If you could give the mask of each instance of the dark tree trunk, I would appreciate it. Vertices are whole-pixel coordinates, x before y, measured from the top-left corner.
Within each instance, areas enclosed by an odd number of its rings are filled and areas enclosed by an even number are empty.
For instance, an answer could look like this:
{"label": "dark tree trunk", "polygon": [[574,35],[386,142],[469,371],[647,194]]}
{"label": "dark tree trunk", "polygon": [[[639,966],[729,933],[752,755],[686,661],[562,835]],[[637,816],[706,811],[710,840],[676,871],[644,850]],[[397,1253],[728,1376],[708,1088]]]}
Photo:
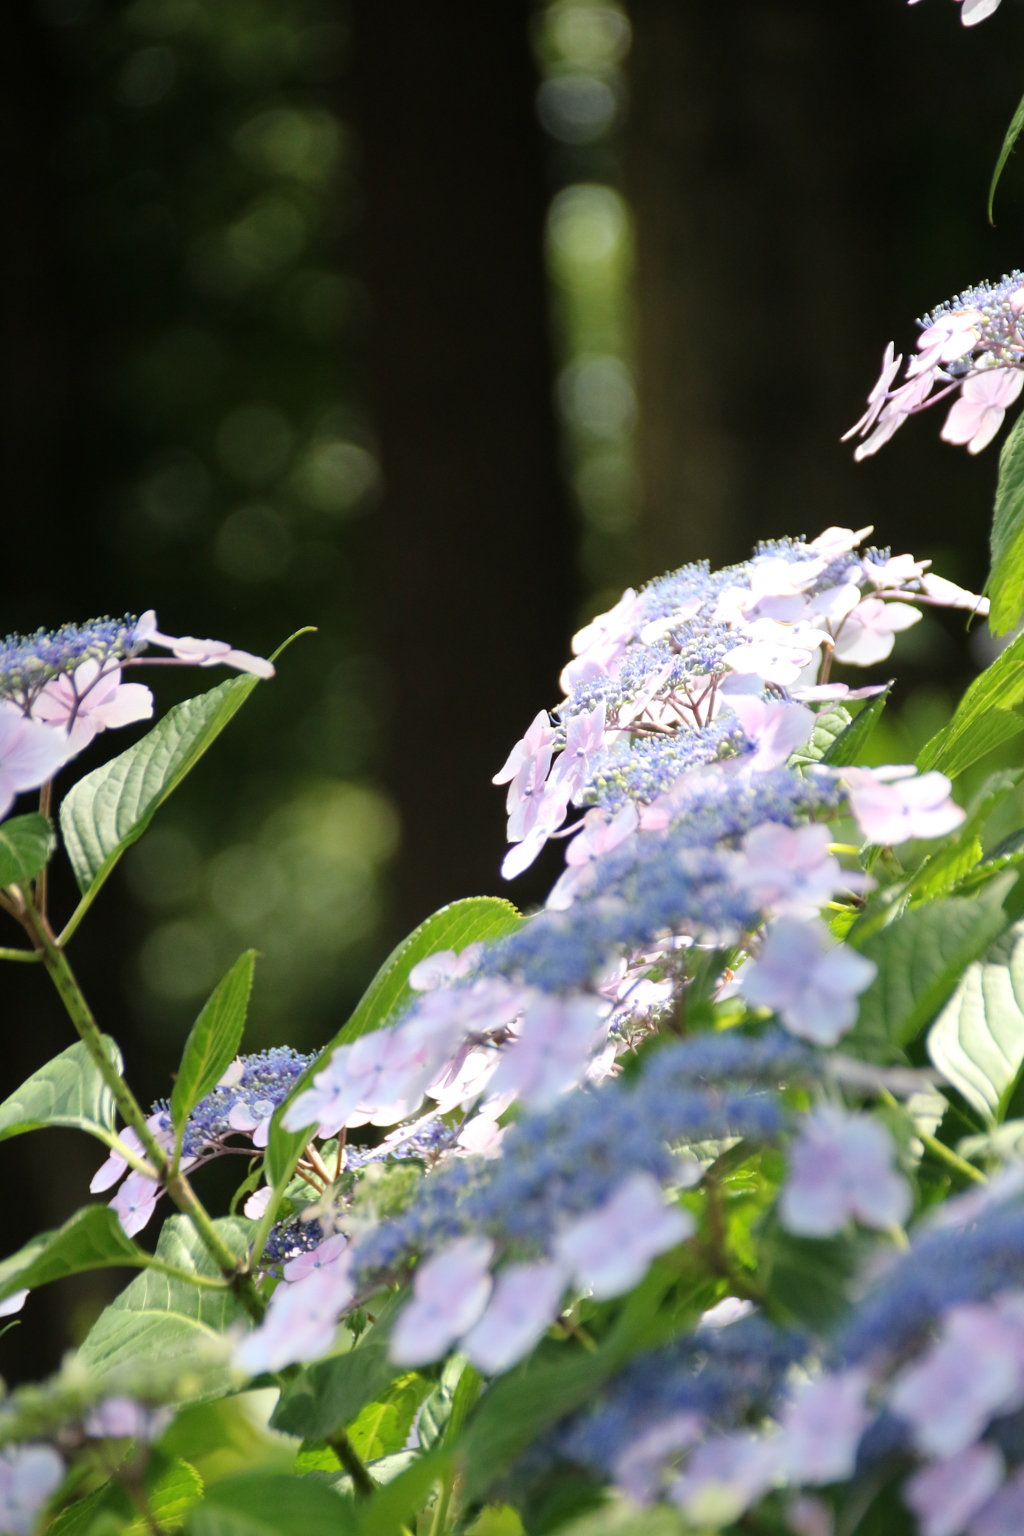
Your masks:
{"label": "dark tree trunk", "polygon": [[[941,556],[967,579],[984,580],[984,531],[994,479],[994,454],[977,461],[936,441],[943,413],[910,423],[878,459],[858,467],[839,435],[857,418],[889,337],[904,351],[913,346],[915,317],[969,283],[996,276],[1019,261],[1020,170],[1012,166],[995,232],[984,223],[984,191],[1002,133],[1020,95],[1024,13],[1008,6],[986,26],[964,31],[955,6],[938,3],[913,8],[888,0],[839,5],[802,0],[632,0],[631,114],[628,132],[629,189],[637,220],[645,563],[651,571],[705,555],[715,563],[746,556],[754,539],[786,533],[815,533],[828,524],[874,524],[881,540]],[[962,81],[984,77],[985,91],[964,99]]]}
{"label": "dark tree trunk", "polygon": [[366,191],[365,270],[373,305],[371,364],[386,494],[374,521],[382,539],[381,631],[397,694],[389,779],[404,822],[396,920],[407,928],[453,897],[486,892],[541,894],[537,876],[509,890],[497,875],[504,842],[502,795],[488,781],[541,704],[554,702],[572,605],[570,526],[558,466],[542,249],[545,203],[544,149],[533,111],[535,80],[527,39],[527,9],[517,0],[359,0],[355,39]]}

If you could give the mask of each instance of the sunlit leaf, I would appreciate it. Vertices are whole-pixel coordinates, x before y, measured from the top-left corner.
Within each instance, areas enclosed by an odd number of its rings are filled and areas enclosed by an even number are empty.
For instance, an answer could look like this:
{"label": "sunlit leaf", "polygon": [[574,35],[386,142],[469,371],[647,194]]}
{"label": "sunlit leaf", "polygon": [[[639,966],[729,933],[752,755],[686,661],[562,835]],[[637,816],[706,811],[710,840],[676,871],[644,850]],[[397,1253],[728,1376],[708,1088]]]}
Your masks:
{"label": "sunlit leaf", "polygon": [[842,705],[836,704],[817,714],[810,740],[801,748],[794,752],[789,760],[793,766],[800,767],[821,761],[832,747],[840,740],[853,722],[850,714]]}
{"label": "sunlit leaf", "polygon": [[917,766],[923,771],[935,768],[954,778],[994,748],[1024,731],[1024,636],[1020,636],[1010,644],[966,690],[949,724],[931,738],[918,755]]}
{"label": "sunlit leaf", "polygon": [[252,1472],[218,1482],[209,1488],[203,1501],[190,1510],[185,1527],[191,1536],[350,1536],[358,1536],[356,1514],[351,1500],[317,1480],[265,1472]]}
{"label": "sunlit leaf", "polygon": [[0,1301],[21,1289],[31,1289],[76,1273],[100,1268],[138,1265],[144,1261],[136,1244],[125,1235],[114,1211],[104,1204],[94,1204],[81,1209],[59,1229],[39,1235],[17,1253],[0,1262]]}
{"label": "sunlit leaf", "polygon": [[951,999],[937,1019],[928,1036],[928,1053],[935,1067],[990,1124],[1003,1120],[1024,1063],[1024,926],[1017,924],[994,944],[983,960],[968,967]]}
{"label": "sunlit leaf", "polygon": [[868,701],[842,732],[838,734],[823,755],[823,762],[831,766],[839,767],[854,764],[866,746],[887,703],[891,689],[891,683],[884,691]]}
{"label": "sunlit leaf", "polygon": [[[93,1492],[61,1512],[48,1530],[52,1536],[86,1536],[94,1529],[105,1534],[115,1529],[121,1536],[152,1536],[152,1527],[139,1510],[122,1484],[112,1479]],[[148,1508],[158,1529],[175,1529],[182,1525],[187,1510],[203,1496],[203,1480],[193,1466],[178,1458],[170,1459],[158,1452],[151,1452],[141,1481]]]}
{"label": "sunlit leaf", "polygon": [[46,864],[55,847],[53,828],[48,818],[39,812],[5,820],[0,827],[0,886],[25,885],[36,877]]}
{"label": "sunlit leaf", "polygon": [[[0,1141],[35,1129],[51,1126],[81,1129],[108,1141],[114,1134],[116,1122],[113,1096],[83,1042],[77,1042],[47,1063],[22,1084],[0,1107]],[[122,1065],[119,1049],[113,1039],[105,1035],[103,1039],[111,1060],[120,1072]]]}
{"label": "sunlit leaf", "polygon": [[238,1052],[244,1029],[257,951],[249,950],[240,957],[217,985],[195,1022],[186,1042],[170,1100],[172,1117],[175,1127],[180,1128],[197,1102],[214,1087]]}
{"label": "sunlit leaf", "polygon": [[[147,1367],[166,1375],[179,1367],[183,1375],[201,1371],[205,1391],[223,1390],[230,1382],[223,1332],[234,1325],[250,1326],[248,1316],[230,1289],[208,1291],[148,1269],[133,1281],[98,1318],[81,1346],[80,1357],[99,1380],[130,1365],[137,1370]],[[187,1217],[178,1214],[164,1221],[155,1256],[175,1268],[211,1278],[219,1278],[219,1272]],[[239,1259],[246,1253],[253,1224],[241,1218],[220,1218],[215,1224],[219,1233]]]}
{"label": "sunlit leaf", "polygon": [[876,979],[861,996],[858,1023],[844,1039],[842,1049],[887,1059],[895,1049],[907,1045],[936,1014],[950,996],[967,966],[982,954],[1009,922],[1001,904],[1016,877],[1011,873],[998,877],[978,898],[950,898],[912,909],[856,946],[879,967]]}

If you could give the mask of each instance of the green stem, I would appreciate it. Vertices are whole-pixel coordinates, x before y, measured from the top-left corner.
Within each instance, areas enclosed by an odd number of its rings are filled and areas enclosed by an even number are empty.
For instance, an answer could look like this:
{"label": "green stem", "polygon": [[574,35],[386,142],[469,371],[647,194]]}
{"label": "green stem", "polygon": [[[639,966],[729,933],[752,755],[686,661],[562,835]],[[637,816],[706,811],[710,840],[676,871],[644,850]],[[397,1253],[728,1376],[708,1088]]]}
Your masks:
{"label": "green stem", "polygon": [[[978,1183],[987,1183],[988,1179],[982,1172],[960,1157],[950,1148],[933,1136],[924,1132],[920,1128],[916,1128],[916,1137],[931,1154],[964,1177]],[[899,1107],[896,1099],[888,1090],[882,1089],[879,1095],[882,1101],[891,1107]]]}
{"label": "green stem", "polygon": [[6,960],[20,962],[33,963],[41,961],[41,953],[37,950],[29,950],[16,948],[0,947],[0,960]]}
{"label": "green stem", "polygon": [[966,1178],[978,1183],[987,1183],[988,1179],[985,1174],[963,1159],[935,1137],[922,1132],[918,1129],[916,1133],[918,1138],[930,1153]]}
{"label": "green stem", "polygon": [[170,1278],[206,1290],[225,1290],[231,1283],[225,1278],[218,1279],[196,1274],[147,1255],[143,1261],[143,1267],[149,1268]]}
{"label": "green stem", "polygon": [[251,1276],[240,1271],[238,1260],[221,1236],[184,1175],[173,1170],[149,1126],[139,1104],[107,1053],[102,1035],[64,953],[54,939],[49,927],[39,914],[27,910],[22,920],[41,952],[42,962],[55,986],[69,1016],[112,1094],[125,1122],[134,1129],[152,1164],[175,1204],[190,1220],[211,1257],[234,1287],[243,1306],[255,1321],[261,1321],[266,1307],[255,1287]]}
{"label": "green stem", "polygon": [[345,1430],[340,1430],[327,1442],[334,1451],[342,1465],[351,1477],[356,1491],[363,1497],[370,1496],[375,1490],[376,1486],[365,1465],[353,1446]]}
{"label": "green stem", "polygon": [[[445,1449],[450,1449],[458,1439],[466,1419],[480,1393],[482,1380],[478,1372],[467,1362],[460,1376],[453,1397],[451,1410],[443,1441]],[[443,1536],[447,1526],[450,1507],[456,1483],[457,1470],[453,1467],[445,1474],[434,1513],[430,1536]]]}

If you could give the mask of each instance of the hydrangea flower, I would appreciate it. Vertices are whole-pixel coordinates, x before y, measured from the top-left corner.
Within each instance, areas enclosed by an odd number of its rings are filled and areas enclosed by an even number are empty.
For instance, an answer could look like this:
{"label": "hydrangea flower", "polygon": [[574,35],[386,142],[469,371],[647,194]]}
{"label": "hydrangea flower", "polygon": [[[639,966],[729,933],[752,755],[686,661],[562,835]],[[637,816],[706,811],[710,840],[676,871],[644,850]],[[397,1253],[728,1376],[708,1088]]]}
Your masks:
{"label": "hydrangea flower", "polygon": [[[879,379],[869,395],[868,410],[843,439],[863,438],[855,452],[856,460],[876,453],[909,417],[960,390],[959,398],[953,402],[941,435],[948,442],[966,445],[972,454],[981,451],[997,433],[1006,409],[1020,394],[1024,348],[1019,318],[1024,307],[1024,274],[1016,270],[996,284],[983,283],[943,305],[922,320],[916,355],[908,360],[904,383],[892,388],[903,357],[895,357],[892,343],[886,350]],[[962,19],[972,25],[994,11],[999,0],[963,0]]]}
{"label": "hydrangea flower", "polygon": [[839,1232],[851,1218],[878,1229],[903,1224],[913,1206],[909,1184],[893,1167],[897,1148],[888,1132],[874,1119],[864,1114],[849,1114],[833,1106],[823,1106],[806,1117],[790,1149],[790,1173],[779,1200],[779,1215],[787,1230],[803,1236],[822,1237]]}
{"label": "hydrangea flower", "polygon": [[919,775],[909,765],[888,765],[873,769],[845,769],[842,777],[849,788],[851,810],[866,838],[879,845],[896,845],[912,837],[931,838],[944,835],[963,823],[967,813],[950,798],[951,781],[940,772],[932,771]]}
{"label": "hydrangea flower", "polygon": [[64,673],[45,685],[32,705],[32,718],[66,731],[72,752],[79,752],[102,730],[120,727],[150,718],[153,712],[153,695],[145,685],[122,682],[122,667],[115,665],[105,669],[98,660],[88,659],[71,673]]}
{"label": "hydrangea flower", "polygon": [[41,786],[55,775],[72,754],[73,749],[66,735],[47,724],[29,719],[12,703],[0,702],[0,816],[6,815],[18,794]]}
{"label": "hydrangea flower", "polygon": [[461,1339],[460,1348],[475,1367],[487,1375],[500,1374],[528,1354],[558,1314],[566,1283],[566,1273],[560,1264],[548,1262],[509,1264],[496,1275],[492,1294],[482,1315]]}
{"label": "hydrangea flower", "polygon": [[0,1529],[9,1536],[30,1536],[41,1510],[64,1479],[64,1463],[55,1449],[48,1445],[26,1444],[17,1446],[8,1446],[0,1450]]}
{"label": "hydrangea flower", "polygon": [[874,962],[841,943],[835,943],[826,925],[817,919],[806,921],[783,915],[768,927],[758,958],[747,962],[737,976],[738,989],[753,1005],[773,1008],[791,1032],[822,1045],[834,1045],[856,1020],[859,995],[872,983],[878,971]]}
{"label": "hydrangea flower", "polygon": [[413,1284],[413,1299],[402,1311],[392,1331],[389,1344],[389,1356],[396,1364],[414,1367],[436,1360],[480,1319],[491,1295],[492,1283],[489,1268],[494,1250],[491,1241],[478,1237],[460,1238],[417,1268]]}
{"label": "hydrangea flower", "polygon": [[650,1173],[637,1172],[624,1179],[604,1205],[566,1228],[556,1237],[555,1254],[580,1289],[589,1290],[598,1300],[619,1295],[631,1289],[643,1277],[652,1258],[678,1244],[694,1232],[694,1222],[688,1211],[666,1206],[660,1187]]}
{"label": "hydrangea flower", "polygon": [[902,1499],[918,1520],[921,1536],[957,1536],[967,1527],[975,1514],[987,1504],[1003,1482],[1005,1468],[1002,1455],[994,1444],[974,1443],[948,1458],[929,1463],[907,1480],[902,1489]]}
{"label": "hydrangea flower", "polygon": [[944,1318],[940,1338],[921,1358],[904,1369],[896,1379],[889,1398],[893,1411],[911,1425],[916,1445],[927,1454],[945,1459],[963,1450],[979,1437],[990,1418],[1024,1405],[1024,1295],[996,1299],[996,1304],[967,1304],[950,1308]]}

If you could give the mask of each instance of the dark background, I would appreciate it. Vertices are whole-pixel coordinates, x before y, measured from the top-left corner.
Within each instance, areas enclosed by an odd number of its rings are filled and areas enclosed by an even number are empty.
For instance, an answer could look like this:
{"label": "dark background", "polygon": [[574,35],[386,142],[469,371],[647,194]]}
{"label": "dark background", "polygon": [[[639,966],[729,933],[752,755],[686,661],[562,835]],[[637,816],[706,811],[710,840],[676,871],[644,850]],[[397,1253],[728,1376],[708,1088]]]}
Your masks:
{"label": "dark background", "polygon": [[[945,576],[982,584],[996,450],[975,460],[938,442],[939,417],[910,422],[878,458],[858,467],[838,437],[860,413],[886,341],[912,346],[915,317],[968,284],[1010,270],[1021,258],[1022,171],[1011,162],[990,229],[983,213],[989,171],[1024,82],[1024,7],[1009,0],[994,19],[967,32],[946,0],[908,9],[897,0],[632,0],[632,47],[613,68],[616,116],[601,135],[544,133],[535,105],[546,56],[543,11],[509,0],[131,0],[51,0],[7,8],[0,24],[0,326],[0,426],[6,494],[0,628],[14,630],[155,606],[166,631],[221,637],[264,654],[304,623],[319,630],[298,642],[111,884],[71,949],[100,1021],[122,1043],[140,1098],[166,1093],[185,1029],[218,973],[250,942],[264,951],[252,1019],[251,1047],[287,1041],[310,1049],[336,1028],[392,942],[440,904],[464,894],[502,892],[503,798],[488,780],[539,706],[553,702],[571,630],[621,588],[690,558],[741,559],[756,538],[874,522],[878,541],[933,557]],[[616,188],[632,210],[633,277],[623,298],[639,413],[631,441],[638,484],[628,514],[595,525],[572,490],[574,440],[556,405],[556,378],[570,351],[563,303],[545,268],[545,218],[559,189],[583,183]],[[75,1210],[102,1154],[79,1137],[38,1132],[3,1148],[8,1251]],[[43,1290],[4,1342],[0,1368],[11,1381],[50,1370],[120,1282],[102,1274]],[[4,973],[4,1092],[73,1038],[40,972],[10,965]],[[958,623],[929,619],[901,641],[904,718],[940,711],[977,665]],[[195,674],[158,677],[160,707],[198,690]],[[511,893],[525,906],[542,898],[556,855]],[[75,771],[93,766],[134,738],[99,739]],[[71,908],[70,879],[56,878],[55,905]]]}

